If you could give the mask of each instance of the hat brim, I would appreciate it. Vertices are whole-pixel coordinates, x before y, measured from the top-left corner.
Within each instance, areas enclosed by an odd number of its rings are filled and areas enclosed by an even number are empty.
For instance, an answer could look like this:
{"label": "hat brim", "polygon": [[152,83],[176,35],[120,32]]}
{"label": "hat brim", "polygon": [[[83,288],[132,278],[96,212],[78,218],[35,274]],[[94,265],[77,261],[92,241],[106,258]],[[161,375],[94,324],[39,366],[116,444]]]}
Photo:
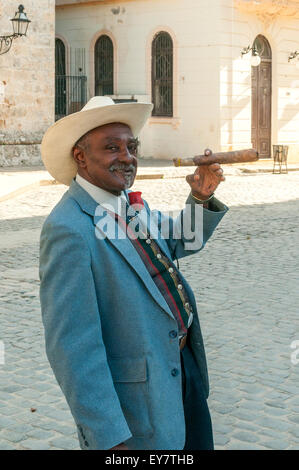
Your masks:
{"label": "hat brim", "polygon": [[41,153],[43,162],[47,170],[55,180],[64,184],[69,185],[77,172],[77,166],[72,155],[72,149],[75,143],[86,133],[100,126],[116,122],[123,123],[130,127],[134,136],[137,137],[150,115],[153,107],[152,103],[120,103],[81,111],[71,114],[55,122],[46,132],[42,140],[41,147]]}

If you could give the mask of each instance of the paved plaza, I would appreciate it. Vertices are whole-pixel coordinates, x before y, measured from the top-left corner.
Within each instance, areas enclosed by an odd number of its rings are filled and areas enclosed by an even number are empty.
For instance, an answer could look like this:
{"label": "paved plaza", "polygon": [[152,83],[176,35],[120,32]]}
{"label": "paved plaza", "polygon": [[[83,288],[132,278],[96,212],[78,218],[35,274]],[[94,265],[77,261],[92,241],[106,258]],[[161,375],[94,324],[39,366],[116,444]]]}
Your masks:
{"label": "paved plaza", "polygon": [[[209,400],[214,429],[216,449],[299,449],[299,355],[290,345],[299,339],[299,172],[294,171],[286,175],[258,174],[229,174],[217,192],[217,197],[231,208],[202,252],[179,261],[180,268],[190,283],[196,295],[209,365],[211,392]],[[47,185],[33,188],[18,196],[0,203],[0,349],[0,383],[0,449],[79,449],[75,426],[66,402],[55,380],[46,358],[39,302],[38,258],[39,254],[39,235],[44,219],[67,189],[64,185]],[[136,180],[133,190],[141,190],[152,208],[177,211],[183,207],[188,193],[188,186],[178,172],[174,174],[166,174],[163,180]]]}

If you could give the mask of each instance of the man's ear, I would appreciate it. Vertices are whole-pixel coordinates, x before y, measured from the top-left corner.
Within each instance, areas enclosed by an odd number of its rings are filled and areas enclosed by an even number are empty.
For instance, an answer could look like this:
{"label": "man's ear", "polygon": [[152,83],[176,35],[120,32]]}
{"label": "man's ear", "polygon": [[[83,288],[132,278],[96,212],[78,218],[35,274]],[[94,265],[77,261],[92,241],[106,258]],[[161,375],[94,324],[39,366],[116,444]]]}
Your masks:
{"label": "man's ear", "polygon": [[79,147],[75,146],[73,149],[73,157],[79,168],[86,168],[86,159],[84,150]]}

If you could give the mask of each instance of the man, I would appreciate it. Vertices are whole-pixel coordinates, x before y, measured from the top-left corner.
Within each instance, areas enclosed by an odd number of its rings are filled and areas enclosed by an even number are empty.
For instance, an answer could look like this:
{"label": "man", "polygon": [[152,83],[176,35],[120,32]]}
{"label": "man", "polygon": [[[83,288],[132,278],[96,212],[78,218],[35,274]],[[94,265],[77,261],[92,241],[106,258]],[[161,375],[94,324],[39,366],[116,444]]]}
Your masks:
{"label": "man", "polygon": [[[186,178],[192,190],[186,208],[175,221],[158,212],[152,213],[144,200],[127,190],[134,182],[137,166],[137,137],[152,110],[152,104],[133,103],[115,104],[108,97],[93,97],[81,111],[61,119],[46,132],[42,144],[42,154],[45,165],[54,178],[70,187],[45,221],[41,234],[40,257],[40,295],[48,359],[76,422],[81,449],[213,449],[213,442],[211,422],[206,400],[208,395],[208,380],[205,355],[194,295],[189,285],[173,263],[175,259],[189,255],[201,249],[227,210],[212,194],[224,177],[219,164],[202,166]],[[184,227],[193,228],[193,238],[185,235]],[[130,206],[134,198],[137,204]]]}

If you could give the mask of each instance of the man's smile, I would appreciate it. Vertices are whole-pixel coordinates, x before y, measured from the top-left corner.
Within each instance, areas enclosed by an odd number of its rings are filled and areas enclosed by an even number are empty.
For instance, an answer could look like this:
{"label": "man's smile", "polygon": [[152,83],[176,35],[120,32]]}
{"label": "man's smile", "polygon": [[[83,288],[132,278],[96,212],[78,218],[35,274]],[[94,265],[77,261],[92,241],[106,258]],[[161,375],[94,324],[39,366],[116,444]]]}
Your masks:
{"label": "man's smile", "polygon": [[133,165],[123,165],[115,164],[117,165],[112,165],[109,169],[113,176],[115,176],[124,180],[125,185],[127,188],[131,186],[133,182],[135,177],[136,167]]}

